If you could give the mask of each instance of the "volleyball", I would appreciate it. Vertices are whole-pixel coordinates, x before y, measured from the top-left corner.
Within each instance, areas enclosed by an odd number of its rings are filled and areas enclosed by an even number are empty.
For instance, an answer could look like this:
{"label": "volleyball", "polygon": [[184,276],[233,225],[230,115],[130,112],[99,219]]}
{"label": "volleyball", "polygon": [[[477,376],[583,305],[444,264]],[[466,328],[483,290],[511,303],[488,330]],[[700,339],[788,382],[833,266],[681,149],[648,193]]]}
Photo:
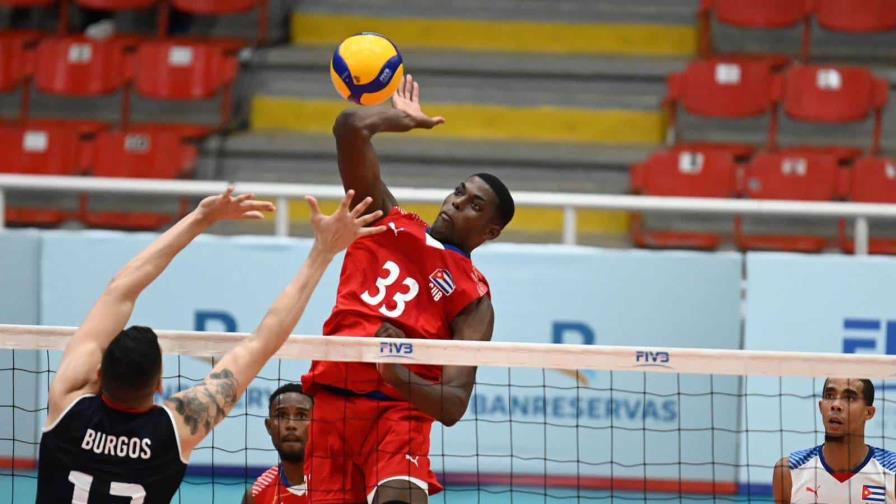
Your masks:
{"label": "volleyball", "polygon": [[361,33],[347,38],[336,48],[331,61],[330,73],[332,82],[338,93],[347,100],[363,105],[377,105],[389,99],[395,91],[404,76],[403,60],[398,48],[387,37],[374,33]]}

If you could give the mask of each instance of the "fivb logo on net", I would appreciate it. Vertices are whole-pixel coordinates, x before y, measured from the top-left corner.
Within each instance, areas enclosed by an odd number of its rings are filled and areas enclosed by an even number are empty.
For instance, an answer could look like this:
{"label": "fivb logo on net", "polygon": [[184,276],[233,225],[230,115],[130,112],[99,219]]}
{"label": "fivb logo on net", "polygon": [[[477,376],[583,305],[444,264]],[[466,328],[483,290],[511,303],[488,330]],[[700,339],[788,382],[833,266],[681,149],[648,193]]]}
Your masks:
{"label": "fivb logo on net", "polygon": [[413,359],[414,350],[413,343],[409,342],[401,342],[381,341],[379,345],[379,354],[381,357],[388,358]]}
{"label": "fivb logo on net", "polygon": [[662,351],[640,350],[635,352],[635,367],[658,367],[671,368],[671,357],[669,353],[670,352]]}

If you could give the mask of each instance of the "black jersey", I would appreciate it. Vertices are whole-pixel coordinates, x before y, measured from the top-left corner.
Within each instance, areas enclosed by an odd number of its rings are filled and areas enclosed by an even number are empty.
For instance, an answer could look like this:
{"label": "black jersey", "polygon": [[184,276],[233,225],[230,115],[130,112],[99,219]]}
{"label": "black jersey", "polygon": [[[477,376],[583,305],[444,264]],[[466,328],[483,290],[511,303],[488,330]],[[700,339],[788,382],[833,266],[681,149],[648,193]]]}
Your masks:
{"label": "black jersey", "polygon": [[177,432],[173,417],[166,409],[157,406],[144,413],[131,413],[112,408],[97,395],[86,395],[76,400],[51,427],[45,430],[41,438],[38,466],[37,504],[168,504],[182,481],[187,466],[181,458]]}

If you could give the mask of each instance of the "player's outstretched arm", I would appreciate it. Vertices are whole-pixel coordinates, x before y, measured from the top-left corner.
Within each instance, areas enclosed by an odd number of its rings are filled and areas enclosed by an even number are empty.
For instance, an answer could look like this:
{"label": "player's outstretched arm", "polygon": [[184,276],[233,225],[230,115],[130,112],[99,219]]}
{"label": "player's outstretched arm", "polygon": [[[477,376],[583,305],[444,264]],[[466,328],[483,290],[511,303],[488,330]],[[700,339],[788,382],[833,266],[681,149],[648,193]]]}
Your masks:
{"label": "player's outstretched arm", "polygon": [[274,206],[268,202],[254,200],[251,194],[233,197],[233,187],[229,187],[223,194],[204,199],[195,210],[184,217],[133,259],[120,271],[116,274],[67,345],[57,373],[50,387],[48,419],[49,424],[60,414],[73,398],[86,393],[96,393],[100,390],[97,372],[105,349],[125,326],[130,318],[137,298],[143,290],[157,278],[171,262],[173,258],[197,236],[217,221],[229,219],[262,219],[264,211],[274,211]]}
{"label": "player's outstretched arm", "polygon": [[356,190],[356,201],[370,196],[373,201],[368,211],[382,210],[386,215],[396,204],[395,199],[381,179],[377,155],[371,141],[372,136],[381,132],[403,132],[419,128],[430,129],[445,122],[442,117],[430,117],[422,111],[420,103],[420,88],[411,75],[407,75],[393,97],[391,106],[356,108],[345,110],[337,119],[332,130],[336,139],[339,170],[345,189],[352,188]]}
{"label": "player's outstretched arm", "polygon": [[[402,365],[379,363],[378,368],[385,381],[397,389],[405,399],[412,403],[419,409],[449,427],[459,421],[466,412],[475,382],[477,368],[473,366],[444,366],[441,383],[433,383],[412,372]],[[494,322],[494,313],[489,297],[483,297],[467,306],[452,322],[453,340],[491,341]],[[402,331],[385,323],[383,328],[377,333],[376,337],[405,337]]]}
{"label": "player's outstretched arm", "polygon": [[314,244],[299,273],[276,300],[254,333],[228,352],[215,366],[203,383],[173,396],[164,404],[173,413],[178,428],[183,458],[187,460],[194,447],[229,413],[254,377],[287,339],[297,323],[322,275],[336,254],[348,247],[354,239],[382,232],[386,227],[364,227],[382,216],[381,211],[363,215],[371,201],[368,197],[349,211],[349,204],[355,193],[349,190],[337,212],[329,216],[322,215],[315,198],[307,197],[312,213],[311,221],[315,234]]}
{"label": "player's outstretched arm", "polygon": [[773,496],[775,504],[791,504],[792,488],[792,477],[789,465],[789,459],[785,456],[775,466],[773,474]]}

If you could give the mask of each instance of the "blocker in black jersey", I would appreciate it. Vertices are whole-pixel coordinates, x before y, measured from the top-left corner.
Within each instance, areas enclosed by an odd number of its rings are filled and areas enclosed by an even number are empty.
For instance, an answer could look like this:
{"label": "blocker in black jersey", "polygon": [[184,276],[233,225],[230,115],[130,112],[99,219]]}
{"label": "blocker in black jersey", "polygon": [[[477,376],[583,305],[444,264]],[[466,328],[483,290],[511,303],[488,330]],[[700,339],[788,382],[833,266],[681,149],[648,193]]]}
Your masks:
{"label": "blocker in black jersey", "polygon": [[262,212],[275,210],[269,202],[254,200],[252,194],[233,196],[233,186],[220,195],[208,197],[133,259],[115,276],[69,341],[48,391],[47,417],[38,460],[38,504],[169,504],[181,481],[193,449],[228,415],[259,371],[288,338],[302,314],[313,291],[333,258],[357,238],[383,232],[386,226],[364,227],[381,217],[381,212],[363,214],[371,198],[350,209],[353,191],[349,191],[338,210],[330,216],[322,214],[315,199],[309,196],[315,240],[302,269],[282,292],[255,331],[224,355],[201,383],[170,396],[161,407],[154,403],[156,394],[162,390],[162,353],[157,334],[147,326],[127,326],[138,297],[194,238],[220,220],[264,218]]}
{"label": "blocker in black jersey", "polygon": [[177,432],[172,416],[164,407],[157,406],[143,412],[130,412],[115,408],[96,395],[86,395],[75,401],[56,423],[43,432],[40,445],[37,504],[61,503],[88,504],[120,503],[125,504],[168,504],[178,489],[187,465],[181,458]]}

